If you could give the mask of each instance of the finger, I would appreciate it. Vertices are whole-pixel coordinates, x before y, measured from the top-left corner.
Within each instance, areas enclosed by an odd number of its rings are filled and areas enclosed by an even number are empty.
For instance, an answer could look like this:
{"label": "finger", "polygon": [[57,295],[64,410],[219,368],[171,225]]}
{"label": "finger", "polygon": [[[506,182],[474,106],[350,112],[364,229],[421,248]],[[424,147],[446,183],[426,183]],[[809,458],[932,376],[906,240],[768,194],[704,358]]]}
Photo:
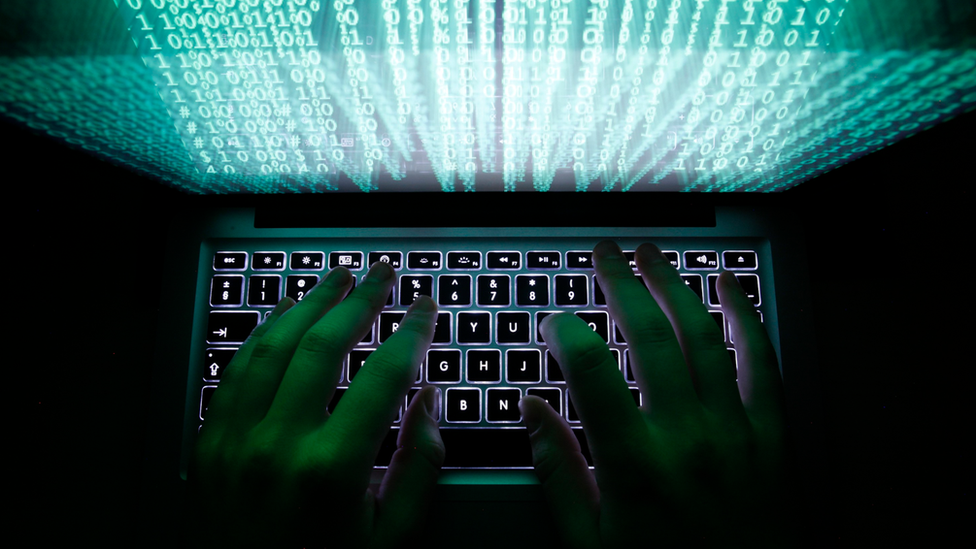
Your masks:
{"label": "finger", "polygon": [[369,472],[384,438],[409,386],[416,377],[418,369],[433,338],[437,309],[432,299],[423,295],[411,306],[398,328],[365,362],[329,419],[316,435],[323,447],[329,446],[338,450],[332,456],[336,470],[346,471],[353,476],[354,492],[365,490]]}
{"label": "finger", "polygon": [[565,541],[575,543],[580,547],[599,547],[599,490],[580,450],[579,442],[564,419],[544,400],[535,396],[528,396],[520,400],[519,407],[528,431],[532,450],[534,469],[541,483],[558,530]]}
{"label": "finger", "polygon": [[603,491],[603,472],[628,471],[647,454],[650,442],[646,425],[629,391],[615,359],[601,337],[579,318],[571,314],[557,314],[546,317],[541,326],[544,338],[564,373],[573,403],[583,425]]}
{"label": "finger", "polygon": [[268,317],[254,329],[236,353],[221,375],[221,382],[218,389],[212,397],[207,411],[208,425],[224,423],[226,417],[232,415],[232,405],[235,386],[245,370],[254,347],[261,338],[277,321],[282,315],[293,307],[295,303],[290,297],[284,297],[276,306]]}
{"label": "finger", "polygon": [[325,417],[327,407],[342,371],[343,360],[370,329],[390,293],[396,273],[388,263],[378,262],[373,265],[360,285],[344,300],[333,308],[305,333],[293,355],[276,394],[268,418],[298,426],[317,424]]}
{"label": "finger", "polygon": [[247,366],[236,390],[234,411],[235,421],[244,428],[254,425],[266,416],[294,352],[304,335],[325,313],[342,300],[352,283],[351,274],[344,268],[337,268],[331,272],[286,315],[282,316],[261,338],[252,349]]}
{"label": "finger", "polygon": [[733,273],[724,271],[719,277],[717,287],[723,311],[729,320],[735,345],[738,365],[738,385],[744,407],[750,416],[757,416],[767,419],[783,417],[784,405],[783,387],[776,354],[754,305],[742,289]]}
{"label": "finger", "polygon": [[715,322],[697,295],[689,289],[677,272],[654,244],[644,244],[638,248],[636,255],[637,264],[654,299],[668,318],[673,328],[702,405],[712,410],[724,414],[742,414],[743,410],[735,377],[735,367],[730,359],[724,339],[723,330]]}
{"label": "finger", "polygon": [[697,400],[684,358],[670,322],[649,292],[635,277],[631,268],[617,245],[611,241],[603,241],[594,248],[595,268],[611,314],[628,343],[633,373],[646,402],[645,406],[656,413],[665,412],[682,415],[698,406]]}
{"label": "finger", "polygon": [[436,387],[428,386],[415,396],[404,416],[397,442],[398,448],[394,454],[382,484],[377,502],[378,507],[374,531],[378,541],[377,546],[393,546],[395,541],[409,538],[422,523],[434,494],[440,468],[445,459],[445,450],[436,418],[440,403],[440,390]]}

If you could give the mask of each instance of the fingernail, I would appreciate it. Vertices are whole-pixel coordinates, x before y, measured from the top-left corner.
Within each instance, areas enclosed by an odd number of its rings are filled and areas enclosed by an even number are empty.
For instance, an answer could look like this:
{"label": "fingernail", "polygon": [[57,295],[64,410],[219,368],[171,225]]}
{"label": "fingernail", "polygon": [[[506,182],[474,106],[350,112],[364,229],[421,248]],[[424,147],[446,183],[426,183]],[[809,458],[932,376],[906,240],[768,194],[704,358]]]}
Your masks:
{"label": "fingernail", "polygon": [[733,274],[731,277],[734,282],[733,286],[743,295],[746,295],[744,289],[739,281],[737,276]]}
{"label": "fingernail", "polygon": [[374,281],[383,282],[389,280],[394,274],[393,268],[388,263],[382,262],[376,262],[369,270],[364,280],[367,281]]}
{"label": "fingernail", "polygon": [[338,288],[346,285],[349,281],[351,276],[348,270],[343,267],[338,267],[333,269],[322,282],[330,286]]}
{"label": "fingernail", "polygon": [[541,423],[541,418],[538,410],[534,407],[523,401],[524,402],[520,402],[520,410],[522,414],[522,418],[526,425],[527,431],[531,434],[535,432],[539,427]]}
{"label": "fingernail", "polygon": [[622,252],[618,245],[615,242],[607,240],[600,243],[595,247],[594,252],[595,255],[601,258],[617,258],[623,256]]}
{"label": "fingernail", "polygon": [[436,305],[432,299],[428,296],[422,295],[417,298],[407,311],[408,314],[413,311],[426,313],[430,313],[436,311]]}
{"label": "fingernail", "polygon": [[539,324],[539,330],[541,331],[548,328],[544,328],[550,323],[552,318],[557,315],[553,314],[548,314],[548,315],[544,317],[542,321]]}
{"label": "fingernail", "polygon": [[660,262],[669,262],[658,247],[652,244],[643,244],[638,248],[637,252],[643,261],[650,264]]}
{"label": "fingernail", "polygon": [[286,296],[286,297],[281,299],[272,311],[272,315],[281,314],[287,310],[291,306],[295,303],[291,298]]}
{"label": "fingernail", "polygon": [[428,391],[425,397],[424,403],[427,413],[431,418],[436,419],[437,417],[437,411],[439,407],[440,395],[440,388],[435,387],[433,391]]}

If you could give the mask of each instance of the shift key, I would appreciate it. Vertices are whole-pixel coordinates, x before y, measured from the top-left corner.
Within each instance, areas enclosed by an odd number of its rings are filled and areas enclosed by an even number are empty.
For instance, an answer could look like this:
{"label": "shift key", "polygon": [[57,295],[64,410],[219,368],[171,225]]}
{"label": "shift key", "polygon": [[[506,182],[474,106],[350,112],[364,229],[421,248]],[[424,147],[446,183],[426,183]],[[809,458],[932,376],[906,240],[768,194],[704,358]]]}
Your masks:
{"label": "shift key", "polygon": [[207,342],[212,344],[235,343],[243,343],[260,321],[260,313],[256,311],[211,311],[209,315],[207,337]]}

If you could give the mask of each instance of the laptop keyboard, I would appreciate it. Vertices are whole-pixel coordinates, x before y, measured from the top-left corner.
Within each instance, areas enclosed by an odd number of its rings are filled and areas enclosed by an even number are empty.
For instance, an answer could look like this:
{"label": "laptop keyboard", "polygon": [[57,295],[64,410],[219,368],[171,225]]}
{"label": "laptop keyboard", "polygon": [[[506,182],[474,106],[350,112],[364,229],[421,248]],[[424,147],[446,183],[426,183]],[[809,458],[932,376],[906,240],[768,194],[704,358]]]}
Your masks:
{"label": "laptop keyboard", "polygon": [[[209,267],[200,275],[197,308],[206,311],[205,322],[199,314],[193,349],[203,359],[191,366],[187,428],[196,431],[205,420],[208,403],[234,353],[250,332],[285,295],[299,301],[331,268],[346,266],[360,282],[370,265],[380,260],[391,264],[397,272],[397,283],[372,328],[344,360],[341,381],[328,408],[332,411],[370,354],[394,333],[411,303],[421,295],[431,296],[439,305],[434,340],[384,444],[375,466],[386,467],[394,451],[401,415],[415,394],[426,385],[440,386],[442,393],[439,421],[447,450],[446,468],[531,468],[531,454],[517,402],[528,394],[542,397],[571,424],[590,462],[586,441],[559,365],[548,350],[538,324],[549,314],[568,311],[582,319],[609,345],[637,406],[642,400],[634,379],[626,341],[606,309],[606,299],[593,272],[592,241],[533,244],[514,240],[473,246],[470,238],[459,244],[443,241],[381,243],[351,240],[268,240],[205,242],[202,261]],[[690,289],[697,294],[723,331],[731,357],[735,359],[734,343],[717,299],[716,282],[721,270],[733,270],[762,315],[770,263],[761,240],[714,239],[710,242],[655,239]],[[640,281],[633,258],[636,240],[630,248],[620,242]]]}

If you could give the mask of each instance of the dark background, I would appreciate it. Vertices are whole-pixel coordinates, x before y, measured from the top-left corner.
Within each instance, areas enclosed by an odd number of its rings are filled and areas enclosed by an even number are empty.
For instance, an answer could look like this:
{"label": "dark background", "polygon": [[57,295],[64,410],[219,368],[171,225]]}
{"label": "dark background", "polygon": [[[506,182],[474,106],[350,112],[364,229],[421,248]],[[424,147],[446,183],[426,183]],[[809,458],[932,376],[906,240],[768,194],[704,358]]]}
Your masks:
{"label": "dark background", "polygon": [[[827,483],[825,501],[809,502],[826,516],[804,524],[803,537],[817,546],[843,546],[913,540],[931,543],[951,539],[969,514],[972,452],[964,442],[973,437],[968,412],[972,360],[969,263],[972,210],[971,200],[974,113],[969,113],[773,198],[803,218],[809,257],[824,410]],[[25,463],[27,512],[43,527],[33,529],[34,541],[94,539],[112,545],[167,538],[168,532],[141,532],[139,515],[145,427],[168,223],[183,213],[192,198],[3,122],[0,131],[5,148],[8,229],[15,252],[8,260],[7,297],[14,328],[6,367],[16,376],[8,388],[20,396],[13,424],[24,436],[6,452]],[[9,470],[16,485],[22,472],[16,466]]]}

